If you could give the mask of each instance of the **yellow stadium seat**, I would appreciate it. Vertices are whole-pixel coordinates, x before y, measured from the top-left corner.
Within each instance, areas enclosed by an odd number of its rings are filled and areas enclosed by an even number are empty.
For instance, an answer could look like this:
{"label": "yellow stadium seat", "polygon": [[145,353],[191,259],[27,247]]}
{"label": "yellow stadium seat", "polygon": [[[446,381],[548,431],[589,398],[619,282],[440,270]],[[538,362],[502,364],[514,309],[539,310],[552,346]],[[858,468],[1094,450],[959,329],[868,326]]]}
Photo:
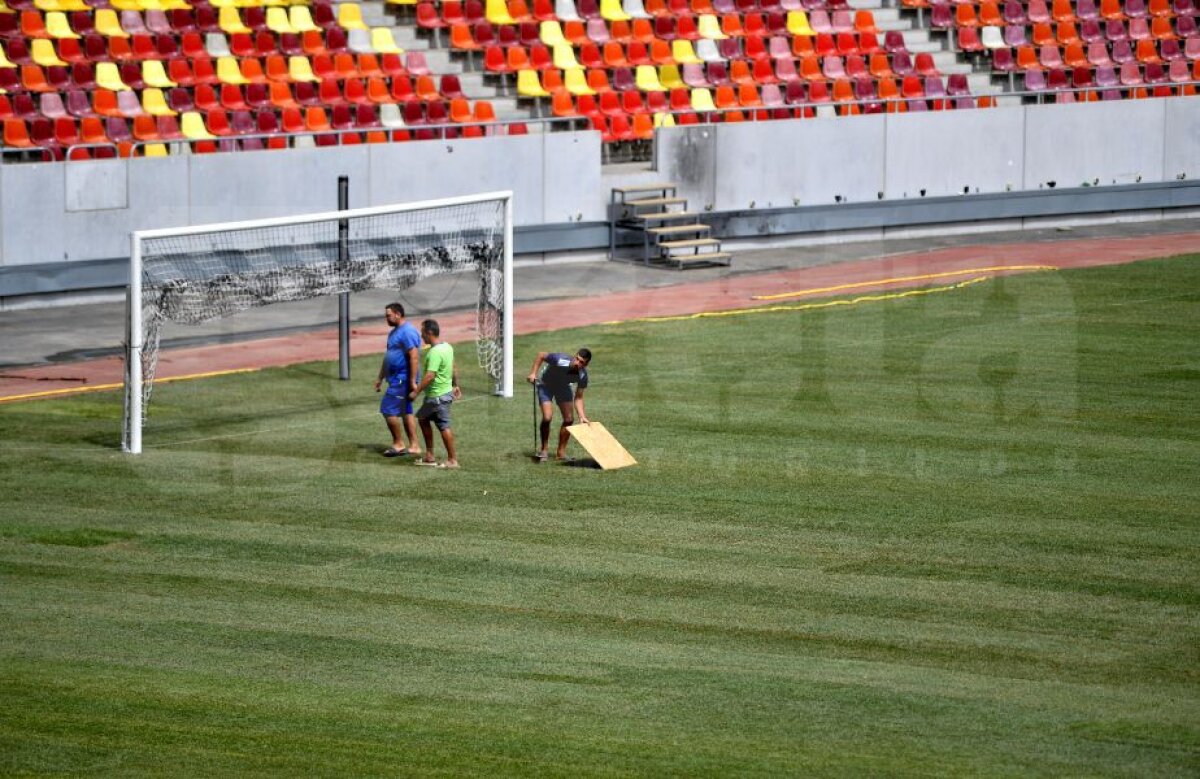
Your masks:
{"label": "yellow stadium seat", "polygon": [[0,68],[16,68],[17,66],[8,59],[4,51],[3,45],[0,45]]}
{"label": "yellow stadium seat", "polygon": [[610,22],[619,21],[628,21],[632,19],[630,15],[626,13],[619,0],[601,0],[600,7],[601,15],[605,20]]}
{"label": "yellow stadium seat", "polygon": [[716,109],[710,90],[706,88],[694,88],[690,93],[692,109],[696,111],[712,111]]}
{"label": "yellow stadium seat", "polygon": [[217,61],[217,77],[223,83],[243,85],[251,82],[242,74],[238,59],[232,56],[228,57],[219,57]]}
{"label": "yellow stadium seat", "polygon": [[566,88],[571,94],[576,96],[583,95],[595,95],[596,93],[587,83],[585,71],[582,67],[576,67],[564,71],[564,84]]}
{"label": "yellow stadium seat", "polygon": [[788,32],[794,36],[804,36],[811,37],[817,35],[810,25],[805,11],[789,11],[786,18],[786,25]]}
{"label": "yellow stadium seat", "polygon": [[703,61],[697,56],[690,40],[684,39],[677,39],[672,42],[672,58],[679,64],[698,64]]}
{"label": "yellow stadium seat", "polygon": [[579,69],[580,65],[576,59],[573,48],[568,44],[557,44],[553,48],[553,61],[554,67],[562,70],[575,69]]}
{"label": "yellow stadium seat", "polygon": [[523,97],[532,97],[536,98],[549,97],[550,93],[543,88],[539,80],[537,71],[532,69],[524,69],[517,72],[517,90],[519,95]]}
{"label": "yellow stadium seat", "polygon": [[166,145],[162,143],[148,143],[143,148],[144,157],[167,157],[168,153]]}
{"label": "yellow stadium seat", "polygon": [[142,94],[142,101],[143,109],[148,113],[155,116],[173,116],[177,113],[167,105],[164,95],[161,89],[157,88],[145,88]]}
{"label": "yellow stadium seat", "polygon": [[294,5],[289,8],[289,21],[290,25],[297,33],[301,33],[320,30],[313,20],[310,9],[306,6],[302,5]]}
{"label": "yellow stadium seat", "polygon": [[131,89],[121,80],[117,65],[112,62],[100,62],[95,64],[95,79],[98,87],[112,91],[123,91]]}
{"label": "yellow stadium seat", "polygon": [[219,11],[218,23],[221,29],[227,34],[248,34],[254,32],[249,28],[244,25],[236,8],[234,7],[222,7]]}
{"label": "yellow stadium seat", "polygon": [[669,113],[654,113],[654,128],[665,127],[672,127],[677,126],[673,115]]}
{"label": "yellow stadium seat", "polygon": [[58,66],[66,66],[67,63],[61,60],[56,53],[53,42],[48,39],[32,39],[30,42],[30,53],[35,64],[45,67]]}
{"label": "yellow stadium seat", "polygon": [[90,7],[82,0],[34,0],[35,7],[44,12],[61,12],[84,11],[90,10]]}
{"label": "yellow stadium seat", "polygon": [[659,80],[657,71],[655,67],[651,65],[639,65],[636,69],[636,84],[638,89],[644,92],[662,92],[666,90]]}
{"label": "yellow stadium seat", "polygon": [[180,129],[185,137],[192,140],[210,140],[215,138],[208,130],[205,125],[203,117],[199,112],[190,111],[182,114],[181,118]]}
{"label": "yellow stadium seat", "polygon": [[489,22],[494,25],[513,25],[517,23],[510,15],[505,0],[487,0],[486,5],[486,17]]}
{"label": "yellow stadium seat", "polygon": [[129,35],[123,29],[120,24],[118,15],[112,8],[105,9],[96,9],[95,14],[94,24],[96,31],[107,37],[129,38]]}
{"label": "yellow stadium seat", "polygon": [[685,87],[686,85],[682,78],[681,74],[677,65],[671,64],[659,67],[659,82],[666,90]]}
{"label": "yellow stadium seat", "polygon": [[343,3],[338,6],[338,24],[345,29],[368,29],[362,18],[360,5],[353,3]]}
{"label": "yellow stadium seat", "polygon": [[45,26],[47,31],[51,37],[58,39],[68,38],[77,40],[80,36],[73,31],[68,23],[66,16],[63,12],[56,11],[45,14]]}
{"label": "yellow stadium seat", "polygon": [[396,43],[391,29],[384,27],[371,28],[371,41],[372,47],[377,53],[384,54],[400,54],[404,52]]}
{"label": "yellow stadium seat", "polygon": [[545,21],[541,23],[539,30],[539,36],[543,44],[549,47],[555,47],[559,45],[569,45],[564,36],[560,23],[557,21]]}
{"label": "yellow stadium seat", "polygon": [[309,59],[304,56],[291,56],[288,61],[289,73],[292,81],[301,81],[318,82],[321,80],[314,75]]}
{"label": "yellow stadium seat", "polygon": [[163,62],[159,60],[144,60],[142,67],[142,73],[143,79],[147,86],[158,88],[170,88],[178,86],[177,83],[170,79],[163,66]]}
{"label": "yellow stadium seat", "polygon": [[268,29],[277,34],[294,34],[297,32],[290,22],[288,11],[281,7],[271,7],[266,9],[266,22]]}
{"label": "yellow stadium seat", "polygon": [[720,22],[714,14],[703,14],[698,19],[698,31],[701,37],[716,40],[721,40],[729,37],[721,30]]}

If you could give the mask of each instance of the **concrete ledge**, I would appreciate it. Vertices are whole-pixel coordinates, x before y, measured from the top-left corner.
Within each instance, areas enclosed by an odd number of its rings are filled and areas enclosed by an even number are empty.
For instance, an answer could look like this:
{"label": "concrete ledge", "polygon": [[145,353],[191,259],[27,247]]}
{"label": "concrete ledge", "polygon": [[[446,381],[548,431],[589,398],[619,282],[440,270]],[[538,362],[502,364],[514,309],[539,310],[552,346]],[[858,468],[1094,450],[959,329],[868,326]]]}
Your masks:
{"label": "concrete ledge", "polygon": [[[1200,213],[1200,181],[1167,182],[947,197],[836,204],[811,207],[712,213],[703,217],[732,248],[765,248],[776,246],[964,232],[984,232],[1115,221],[1148,221],[1177,218],[1196,218]],[[127,257],[109,259],[0,267],[0,309],[52,305],[90,293],[111,296],[126,285]],[[597,259],[608,250],[608,223],[576,222],[519,227],[515,231],[515,250],[522,266]]]}

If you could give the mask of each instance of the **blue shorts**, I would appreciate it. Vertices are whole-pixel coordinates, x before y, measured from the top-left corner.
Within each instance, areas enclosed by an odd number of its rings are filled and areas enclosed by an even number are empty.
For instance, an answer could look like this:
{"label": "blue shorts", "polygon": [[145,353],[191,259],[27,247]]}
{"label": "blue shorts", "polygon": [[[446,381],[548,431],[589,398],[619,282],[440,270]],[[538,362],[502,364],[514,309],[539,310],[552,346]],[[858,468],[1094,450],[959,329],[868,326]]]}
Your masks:
{"label": "blue shorts", "polygon": [[571,403],[574,399],[574,393],[570,385],[552,386],[539,383],[537,386],[537,391],[538,399],[540,403],[554,402],[559,403]]}
{"label": "blue shorts", "polygon": [[406,378],[398,385],[389,385],[381,398],[380,413],[386,417],[396,417],[413,413],[413,405],[407,394],[408,382]]}

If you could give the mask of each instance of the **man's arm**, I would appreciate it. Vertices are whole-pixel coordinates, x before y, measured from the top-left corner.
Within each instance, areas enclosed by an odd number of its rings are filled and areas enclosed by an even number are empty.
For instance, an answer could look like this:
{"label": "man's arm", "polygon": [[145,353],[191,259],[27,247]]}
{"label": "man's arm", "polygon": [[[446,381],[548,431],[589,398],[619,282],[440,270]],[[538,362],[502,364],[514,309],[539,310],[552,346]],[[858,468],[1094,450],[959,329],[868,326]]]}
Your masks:
{"label": "man's arm", "polygon": [[416,388],[417,384],[417,377],[419,370],[419,349],[416,347],[410,347],[407,354],[409,368],[408,372],[409,382],[409,387],[410,391]]}
{"label": "man's arm", "polygon": [[548,353],[544,352],[539,352],[534,362],[527,380],[530,384],[536,384],[538,377],[538,372],[545,360]]}
{"label": "man's arm", "polygon": [[457,399],[461,398],[462,393],[459,384],[457,369],[457,365],[452,366],[452,393],[454,398]]}
{"label": "man's arm", "polygon": [[437,355],[431,352],[426,357],[426,363],[424,367],[424,373],[421,380],[415,387],[410,394],[410,399],[416,400],[419,394],[425,390],[432,382],[436,378],[437,367],[434,361]]}
{"label": "man's arm", "polygon": [[416,400],[420,393],[424,391],[432,381],[435,376],[435,371],[427,370],[419,383],[411,392],[409,396],[411,400]]}
{"label": "man's arm", "polygon": [[577,422],[583,424],[589,424],[584,407],[584,389],[576,389],[574,400],[574,405]]}
{"label": "man's arm", "polygon": [[382,360],[376,381],[374,383],[374,388],[376,392],[380,391],[382,383],[385,377],[387,364],[388,361],[386,351]]}

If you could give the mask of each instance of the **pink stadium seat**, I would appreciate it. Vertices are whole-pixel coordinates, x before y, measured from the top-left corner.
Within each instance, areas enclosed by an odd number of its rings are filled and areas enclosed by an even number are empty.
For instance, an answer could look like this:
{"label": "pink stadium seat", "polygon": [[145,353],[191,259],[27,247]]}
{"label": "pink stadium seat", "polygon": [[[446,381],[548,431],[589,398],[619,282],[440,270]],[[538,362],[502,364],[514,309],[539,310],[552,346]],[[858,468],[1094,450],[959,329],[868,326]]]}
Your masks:
{"label": "pink stadium seat", "polygon": [[1104,41],[1105,37],[1099,21],[1095,19],[1090,19],[1081,21],[1079,36],[1082,41],[1089,44]]}
{"label": "pink stadium seat", "polygon": [[1143,80],[1140,66],[1133,61],[1122,63],[1120,71],[1120,83],[1125,86],[1132,86],[1142,84]]}
{"label": "pink stadium seat", "polygon": [[1087,49],[1087,58],[1090,63],[1095,66],[1103,66],[1110,67],[1114,64],[1109,54],[1107,46],[1102,42],[1090,43]]}
{"label": "pink stadium seat", "polygon": [[1044,72],[1040,70],[1027,70],[1024,74],[1024,89],[1027,91],[1038,92],[1047,90],[1046,76]]}
{"label": "pink stadium seat", "polygon": [[1005,44],[1010,47],[1015,48],[1022,46],[1029,45],[1029,42],[1026,36],[1026,28],[1022,25],[1011,25],[1004,28],[1004,33],[1003,35]]}

